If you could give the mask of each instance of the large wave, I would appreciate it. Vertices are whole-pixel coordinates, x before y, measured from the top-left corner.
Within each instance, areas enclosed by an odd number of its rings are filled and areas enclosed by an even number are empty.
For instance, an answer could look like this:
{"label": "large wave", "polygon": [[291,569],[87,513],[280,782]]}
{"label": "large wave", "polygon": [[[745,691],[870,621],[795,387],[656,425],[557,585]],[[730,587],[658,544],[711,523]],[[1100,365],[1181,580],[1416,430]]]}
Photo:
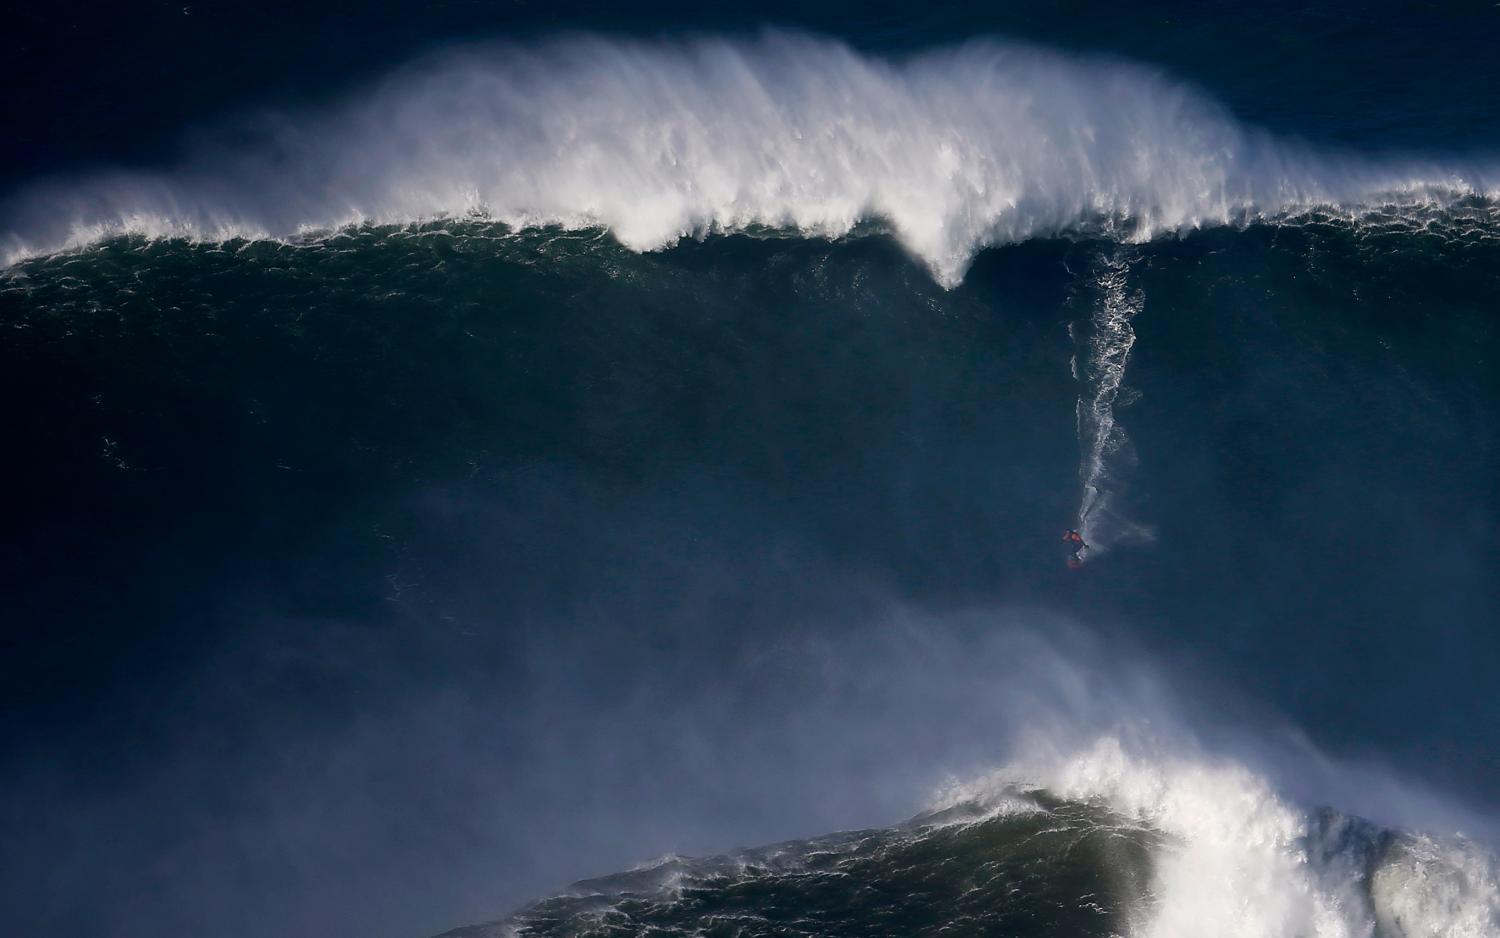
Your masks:
{"label": "large wave", "polygon": [[474,215],[514,226],[604,227],[633,250],[661,248],[685,236],[765,227],[840,237],[863,221],[881,221],[947,286],[958,282],[976,251],[991,244],[1081,230],[1133,239],[1204,225],[1275,216],[1322,205],[1347,212],[1497,195],[1492,167],[1364,160],[1320,153],[1244,126],[1205,95],[1141,66],[1065,57],[1010,43],[989,40],[894,61],[862,55],[837,42],[775,32],[755,40],[629,41],[583,38],[459,49],[403,70],[360,99],[335,109],[263,118],[193,152],[173,171],[112,173],[43,183],[10,197],[4,210],[0,257],[6,264],[125,233],[198,239],[287,238],[362,224]]}
{"label": "large wave", "polygon": [[929,811],[894,829],[856,831],[707,858],[665,857],[627,872],[579,883],[498,923],[450,931],[445,938],[509,938],[651,932],[669,935],[710,933],[732,921],[734,934],[795,936],[974,933],[1156,938],[1488,938],[1500,930],[1500,873],[1495,855],[1469,839],[1396,830],[1329,809],[1304,810],[1277,790],[1268,778],[1233,760],[1147,749],[1108,735],[1078,750],[1046,753],[941,792]]}
{"label": "large wave", "polygon": [[[977,934],[1122,938],[1489,938],[1500,933],[1500,858],[1492,851],[1494,822],[1378,763],[1331,756],[1281,722],[1222,726],[1197,695],[1181,696],[1193,679],[1167,670],[1128,645],[1032,611],[959,617],[984,632],[959,638],[965,626],[903,611],[848,646],[820,649],[822,640],[787,642],[777,650],[793,668],[810,668],[827,689],[824,701],[799,700],[793,735],[813,731],[821,749],[857,747],[862,734],[841,716],[880,709],[879,740],[887,756],[878,774],[901,774],[900,763],[947,764],[947,779],[928,785],[924,812],[909,822],[703,857],[668,855],[620,874],[582,881],[499,922],[450,931],[447,938],[535,938],[605,934],[831,936]],[[1003,764],[988,770],[954,754],[972,743],[982,753],[998,735],[1005,738]],[[871,782],[865,778],[824,795],[843,799]],[[728,759],[730,775],[755,771],[750,760]],[[930,741],[947,737],[948,753],[934,759]],[[736,706],[725,725],[743,726],[744,709]]]}

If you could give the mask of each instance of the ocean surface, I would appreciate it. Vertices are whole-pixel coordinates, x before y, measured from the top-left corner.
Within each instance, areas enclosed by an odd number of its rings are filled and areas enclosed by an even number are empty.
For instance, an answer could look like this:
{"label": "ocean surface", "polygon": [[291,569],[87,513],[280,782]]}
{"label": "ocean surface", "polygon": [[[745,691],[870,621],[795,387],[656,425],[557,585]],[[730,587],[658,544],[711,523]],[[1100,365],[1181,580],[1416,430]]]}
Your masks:
{"label": "ocean surface", "polygon": [[[0,355],[6,500],[0,527],[0,905],[8,933],[60,937],[964,935],[1153,938],[1477,938],[1500,935],[1500,171],[1500,9],[1491,4],[1043,4],[1033,8],[447,4],[361,10],[269,3],[252,12],[177,3],[21,13],[5,43],[7,151],[0,155]],[[1089,545],[1070,564],[1066,529]]]}

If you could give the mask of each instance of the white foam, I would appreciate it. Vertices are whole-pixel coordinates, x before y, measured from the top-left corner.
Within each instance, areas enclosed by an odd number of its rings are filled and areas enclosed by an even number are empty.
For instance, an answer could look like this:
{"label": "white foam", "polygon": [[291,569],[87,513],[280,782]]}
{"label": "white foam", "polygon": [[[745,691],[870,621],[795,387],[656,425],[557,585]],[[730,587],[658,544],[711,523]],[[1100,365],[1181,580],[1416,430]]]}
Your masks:
{"label": "white foam", "polygon": [[1125,819],[1168,835],[1156,858],[1151,897],[1130,932],[1136,938],[1416,938],[1500,936],[1500,882],[1493,857],[1470,842],[1422,836],[1393,837],[1393,847],[1381,853],[1363,841],[1315,853],[1310,850],[1311,817],[1278,793],[1268,779],[1232,761],[1143,750],[1106,736],[1077,753],[1042,752],[977,781],[944,790],[938,805],[1012,797],[1017,786],[1043,788],[1060,797],[1102,804]]}
{"label": "white foam", "polygon": [[835,42],[782,33],[751,41],[633,42],[590,38],[456,51],[405,71],[341,110],[267,118],[255,126],[259,144],[199,151],[170,172],[118,174],[54,182],[14,196],[0,221],[0,257],[7,263],[125,233],[194,239],[285,238],[352,225],[478,216],[517,226],[605,227],[628,248],[650,251],[702,233],[766,226],[825,236],[842,236],[863,219],[882,219],[943,285],[957,284],[975,252],[987,245],[1071,230],[1109,231],[1126,240],[1321,206],[1431,205],[1464,195],[1494,196],[1492,169],[1365,161],[1321,155],[1244,127],[1207,98],[1146,68],[1055,55],[1004,42],[979,42],[896,61],[861,55]]}
{"label": "white foam", "polygon": [[1494,938],[1500,934],[1500,872],[1494,856],[1467,841],[1444,842],[1428,836],[1417,836],[1397,844],[1373,874],[1371,888],[1378,920],[1384,933],[1409,938]]}

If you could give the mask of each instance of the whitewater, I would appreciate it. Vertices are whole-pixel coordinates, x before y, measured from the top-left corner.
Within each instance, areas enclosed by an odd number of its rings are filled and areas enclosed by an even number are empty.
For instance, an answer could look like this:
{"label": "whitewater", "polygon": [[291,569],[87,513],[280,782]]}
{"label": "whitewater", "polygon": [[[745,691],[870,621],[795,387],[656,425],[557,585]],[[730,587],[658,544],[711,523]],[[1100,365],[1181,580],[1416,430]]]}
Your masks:
{"label": "whitewater", "polygon": [[[1500,872],[1492,852],[1464,837],[1395,831],[1327,809],[1309,810],[1293,802],[1265,775],[1234,759],[1171,751],[1106,736],[1080,750],[1063,754],[1054,751],[1028,756],[990,776],[947,791],[939,807],[970,803],[1007,810],[1015,791],[1036,787],[1059,797],[1103,805],[1120,819],[1166,835],[1156,847],[1149,896],[1137,911],[1129,933],[1140,938],[1190,938],[1197,935],[1249,938],[1300,936],[1312,938],[1482,938],[1500,933]],[[1344,767],[1347,777],[1374,782],[1356,768]]]}
{"label": "whitewater", "polygon": [[44,180],[10,195],[0,210],[0,260],[7,264],[124,235],[201,240],[302,239],[360,225],[397,225],[442,218],[484,218],[512,227],[604,228],[633,250],[656,250],[691,236],[764,229],[838,238],[869,222],[891,232],[945,286],[955,286],[983,247],[1073,232],[1135,241],[1206,226],[1283,218],[1315,210],[1381,222],[1476,199],[1489,219],[1500,178],[1492,163],[1368,158],[1325,152],[1245,126],[1205,94],[1149,68],[1109,60],[1068,57],[1005,41],[985,40],[897,59],[865,55],[833,40],[772,31],[752,40],[701,39],[651,42],[576,36],[533,45],[493,44],[449,50],[398,71],[374,89],[336,108],[262,114],[198,140],[171,169],[98,172]]}
{"label": "whitewater", "polygon": [[[452,938],[537,938],[572,935],[729,933],[796,936],[988,934],[1138,938],[1491,938],[1500,934],[1500,857],[1492,850],[1494,823],[1385,764],[1328,755],[1299,732],[1275,721],[1255,727],[1214,725],[1158,663],[1060,620],[1028,624],[982,612],[993,626],[979,645],[953,644],[928,616],[899,617],[865,638],[901,652],[871,682],[898,688],[921,686],[935,670],[945,674],[943,690],[923,689],[951,708],[923,707],[887,727],[892,738],[911,741],[927,720],[931,734],[1003,726],[1011,736],[1006,757],[992,769],[950,774],[932,787],[918,816],[890,827],[852,830],[708,856],[666,854],[615,874],[584,880],[530,903],[502,920],[446,932]],[[813,663],[835,687],[851,664]],[[788,650],[798,661],[817,662],[815,648],[795,644]]]}
{"label": "whitewater", "polygon": [[[848,832],[702,858],[667,855],[622,873],[580,882],[499,922],[456,930],[452,938],[535,938],[546,935],[636,933],[695,934],[732,924],[740,933],[803,935],[881,933],[939,934],[957,926],[1002,935],[1015,914],[1038,934],[1120,935],[1149,938],[1485,938],[1500,934],[1500,863],[1491,851],[1460,834],[1443,836],[1393,829],[1328,808],[1302,808],[1243,761],[1182,749],[1134,731],[1128,736],[1106,735],[1072,751],[1039,739],[1017,760],[990,774],[942,787],[923,814],[892,828]],[[924,927],[923,916],[891,920],[903,902],[921,908],[943,871],[958,871],[958,894],[940,901],[935,927]],[[1098,890],[1071,897],[1065,912],[1035,895],[1042,883],[1090,875]],[[1347,776],[1380,785],[1379,778],[1344,765]],[[990,891],[1006,881],[1030,883],[1025,889]],[[785,919],[780,906],[794,902],[802,914]],[[837,899],[843,889],[864,889],[860,898]],[[888,893],[897,905],[882,914],[880,904]]]}

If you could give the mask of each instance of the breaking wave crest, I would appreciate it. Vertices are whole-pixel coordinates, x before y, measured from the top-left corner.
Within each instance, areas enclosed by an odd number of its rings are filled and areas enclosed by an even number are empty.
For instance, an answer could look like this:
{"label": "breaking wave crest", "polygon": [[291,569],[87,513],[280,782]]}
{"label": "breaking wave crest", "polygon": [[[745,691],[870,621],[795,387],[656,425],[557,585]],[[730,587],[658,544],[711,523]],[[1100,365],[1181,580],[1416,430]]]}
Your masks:
{"label": "breaking wave crest", "polygon": [[200,148],[170,172],[124,172],[43,183],[10,197],[0,217],[0,257],[6,264],[124,234],[197,239],[290,238],[364,224],[397,224],[448,217],[480,217],[514,226],[606,227],[629,249],[654,250],[688,236],[765,227],[836,238],[869,221],[884,225],[946,285],[957,284],[975,253],[987,245],[1080,231],[1132,240],[1200,226],[1280,217],[1322,207],[1342,215],[1398,215],[1477,198],[1489,217],[1496,194],[1494,167],[1366,160],[1320,153],[1244,126],[1201,93],[1140,66],[1065,57],[1006,42],[984,41],[895,61],[863,55],[836,42],[777,32],[753,41],[700,40],[656,43],[583,38],[457,50],[399,72],[363,98],[330,111],[263,118],[228,141]]}
{"label": "breaking wave crest", "polygon": [[1303,810],[1277,791],[1268,779],[1233,761],[1137,751],[1108,736],[1082,751],[1020,763],[948,794],[943,804],[1009,802],[1017,788],[1038,787],[1059,798],[1098,805],[1114,815],[1164,835],[1153,849],[1150,893],[1129,933],[1137,938],[1185,938],[1207,934],[1237,938],[1439,938],[1480,938],[1500,933],[1500,868],[1488,850],[1460,836],[1443,838],[1391,829],[1329,809]]}
{"label": "breaking wave crest", "polygon": [[1484,938],[1500,933],[1500,871],[1492,854],[1460,836],[1442,838],[1392,829],[1329,809],[1301,810],[1278,792],[1266,778],[1235,762],[1143,752],[1111,736],[1080,750],[1021,763],[942,792],[930,811],[894,828],[849,832],[706,858],[664,857],[626,872],[581,882],[500,922],[455,930],[450,938],[521,938],[638,933],[685,936],[727,930],[740,935],[945,934],[956,928],[984,934],[1122,936],[1143,938]]}

